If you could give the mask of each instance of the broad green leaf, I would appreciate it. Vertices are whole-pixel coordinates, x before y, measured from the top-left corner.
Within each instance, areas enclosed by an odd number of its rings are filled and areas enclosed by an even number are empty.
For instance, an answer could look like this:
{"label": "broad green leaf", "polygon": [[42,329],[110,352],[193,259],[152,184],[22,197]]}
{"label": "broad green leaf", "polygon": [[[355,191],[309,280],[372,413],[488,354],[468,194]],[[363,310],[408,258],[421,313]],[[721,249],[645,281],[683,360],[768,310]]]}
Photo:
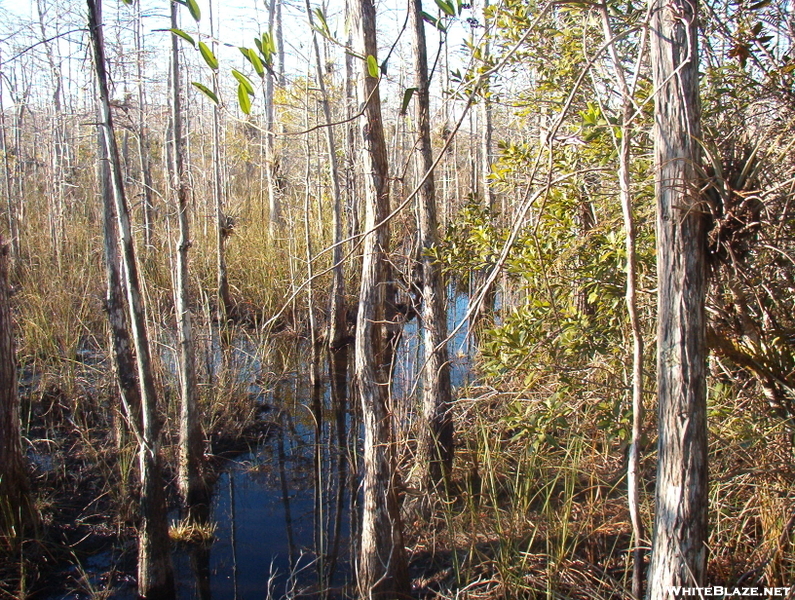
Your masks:
{"label": "broad green leaf", "polygon": [[275,54],[276,52],[275,36],[271,33],[265,32],[262,36],[262,40],[263,48],[272,54]]}
{"label": "broad green leaf", "polygon": [[263,77],[265,72],[264,66],[257,53],[253,50],[249,48],[243,47],[238,48],[244,56],[254,68],[258,76]]}
{"label": "broad green leaf", "polygon": [[251,81],[242,73],[235,69],[231,69],[232,74],[237,80],[246,90],[251,96],[255,95],[254,87]]}
{"label": "broad green leaf", "polygon": [[368,73],[370,77],[377,78],[379,77],[379,69],[378,64],[376,58],[372,55],[368,55],[366,58]]}
{"label": "broad green leaf", "polygon": [[423,11],[421,14],[424,21],[425,21],[431,24],[440,31],[445,32],[447,31],[446,27],[442,24],[440,20],[426,12]]}
{"label": "broad green leaf", "polygon": [[196,0],[186,0],[186,5],[191,15],[197,23],[201,18],[201,12],[197,3]]}
{"label": "broad green leaf", "polygon": [[168,30],[185,40],[191,44],[195,49],[196,43],[193,37],[188,34],[184,31],[180,29],[176,28],[172,28]]}
{"label": "broad green leaf", "polygon": [[448,0],[435,0],[436,4],[442,12],[449,16],[454,16],[456,11],[452,3]]}
{"label": "broad green leaf", "polygon": [[198,82],[192,82],[193,87],[194,86],[207,96],[207,97],[217,105],[219,102],[217,95],[210,89],[206,86]]}
{"label": "broad green leaf", "polygon": [[251,111],[251,100],[249,94],[244,85],[241,82],[238,87],[238,98],[239,104],[241,109],[244,114],[249,115]]}
{"label": "broad green leaf", "polygon": [[418,88],[414,87],[410,87],[412,88],[407,88],[404,92],[402,101],[401,106],[400,114],[405,116],[407,109],[408,105],[414,93],[418,91]]}
{"label": "broad green leaf", "polygon": [[219,66],[218,61],[211,49],[203,42],[198,42],[199,50],[201,54],[205,61],[212,70],[217,70]]}

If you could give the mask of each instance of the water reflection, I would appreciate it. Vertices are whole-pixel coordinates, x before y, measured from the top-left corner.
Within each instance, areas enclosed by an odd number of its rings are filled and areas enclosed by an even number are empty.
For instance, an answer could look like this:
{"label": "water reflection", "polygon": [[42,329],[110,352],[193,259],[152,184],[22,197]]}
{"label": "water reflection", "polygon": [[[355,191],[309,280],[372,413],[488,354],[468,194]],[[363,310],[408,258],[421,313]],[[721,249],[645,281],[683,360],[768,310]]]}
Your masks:
{"label": "water reflection", "polygon": [[[230,352],[221,363],[207,367],[210,374],[220,377],[227,369],[250,389],[250,393],[270,409],[261,416],[269,423],[268,434],[259,446],[228,461],[215,487],[209,518],[217,524],[216,540],[210,547],[175,550],[179,600],[261,600],[269,598],[343,598],[353,587],[351,562],[360,518],[355,508],[359,482],[356,444],[360,443],[358,409],[349,392],[349,349],[343,349],[335,353],[316,353],[292,341],[276,350],[271,342],[269,357],[253,342],[236,340]],[[406,325],[396,355],[394,394],[408,419],[413,409],[409,396],[414,388],[422,350],[415,320]],[[462,385],[469,375],[470,359],[464,328],[450,341],[453,385]],[[450,331],[463,318],[467,308],[467,296],[451,294],[449,317]],[[279,377],[266,378],[265,373],[281,373]],[[319,356],[321,360],[311,361],[310,356]],[[288,365],[297,365],[291,373]]]}

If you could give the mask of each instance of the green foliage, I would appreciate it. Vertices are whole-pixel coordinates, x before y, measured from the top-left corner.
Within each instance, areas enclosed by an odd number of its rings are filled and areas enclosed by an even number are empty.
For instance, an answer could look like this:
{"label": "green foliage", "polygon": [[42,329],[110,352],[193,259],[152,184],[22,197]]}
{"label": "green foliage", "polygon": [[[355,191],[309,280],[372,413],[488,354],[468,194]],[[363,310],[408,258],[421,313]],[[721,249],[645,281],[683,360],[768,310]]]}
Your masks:
{"label": "green foliage", "polygon": [[253,96],[255,93],[253,85],[249,78],[239,71],[233,68],[231,71],[232,74],[239,83],[245,89],[248,94]]}
{"label": "green foliage", "polygon": [[239,48],[240,51],[246,59],[252,66],[259,77],[264,77],[265,73],[265,69],[263,64],[257,53],[253,50],[244,46]]}
{"label": "green foliage", "polygon": [[219,104],[219,100],[217,96],[213,91],[203,84],[196,82],[192,82],[192,85],[198,89],[213,102],[217,105]]}
{"label": "green foliage", "polygon": [[208,66],[214,71],[218,69],[219,65],[218,60],[215,55],[209,47],[203,42],[199,42],[198,45],[199,50],[202,57]]}
{"label": "green foliage", "polygon": [[176,28],[170,28],[169,31],[183,39],[191,44],[196,49],[196,43],[193,37],[184,31],[180,29]]}
{"label": "green foliage", "polygon": [[372,55],[367,55],[366,59],[368,75],[373,78],[379,78],[379,67],[376,58]]}
{"label": "green foliage", "polygon": [[251,99],[247,89],[241,82],[238,87],[238,99],[239,105],[241,109],[244,114],[249,115],[251,111]]}

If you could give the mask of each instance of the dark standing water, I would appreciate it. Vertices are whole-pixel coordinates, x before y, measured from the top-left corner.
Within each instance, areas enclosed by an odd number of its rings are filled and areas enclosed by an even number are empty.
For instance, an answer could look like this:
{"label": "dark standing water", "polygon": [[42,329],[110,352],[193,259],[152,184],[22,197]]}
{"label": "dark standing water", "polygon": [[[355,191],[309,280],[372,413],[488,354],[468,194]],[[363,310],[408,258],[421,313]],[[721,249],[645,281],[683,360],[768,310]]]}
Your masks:
{"label": "dark standing water", "polygon": [[[356,529],[357,515],[350,498],[357,494],[356,446],[360,439],[356,408],[351,406],[346,356],[337,356],[337,364],[324,354],[319,387],[314,389],[310,382],[309,350],[297,348],[298,368],[280,378],[273,389],[262,393],[262,401],[268,409],[262,417],[273,424],[263,444],[230,461],[215,486],[210,518],[216,525],[215,542],[207,549],[177,548],[174,557],[178,580],[178,597],[182,600],[256,600],[285,598],[344,597],[344,589],[351,581],[351,532]],[[405,326],[396,357],[393,395],[406,409],[406,416],[414,409],[409,397],[414,389],[422,351],[416,319]],[[470,355],[464,326],[449,343],[454,385],[464,384],[469,373]],[[451,330],[462,320],[467,308],[467,296],[451,295],[448,324]],[[241,370],[254,380],[262,366],[254,353],[242,350],[236,359],[250,362]],[[329,592],[322,597],[318,592],[321,575]]]}

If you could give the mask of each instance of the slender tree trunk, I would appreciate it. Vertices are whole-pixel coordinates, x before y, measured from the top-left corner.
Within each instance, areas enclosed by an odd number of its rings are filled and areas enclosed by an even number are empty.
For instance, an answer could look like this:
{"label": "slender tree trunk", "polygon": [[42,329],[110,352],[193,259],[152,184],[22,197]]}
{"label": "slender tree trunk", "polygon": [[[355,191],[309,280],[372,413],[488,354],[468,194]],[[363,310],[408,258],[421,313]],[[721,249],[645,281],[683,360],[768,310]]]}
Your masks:
{"label": "slender tree trunk", "polygon": [[137,83],[136,87],[138,100],[138,133],[137,138],[139,165],[141,173],[141,181],[143,196],[144,239],[146,249],[153,245],[154,220],[153,187],[150,156],[147,141],[147,134],[145,112],[144,74],[143,41],[141,3],[137,2],[136,6],[137,13],[135,27]]}
{"label": "slender tree trunk", "polygon": [[124,284],[136,358],[141,395],[141,435],[139,441],[139,463],[141,480],[139,548],[138,561],[138,594],[148,600],[168,600],[174,597],[174,581],[170,554],[166,506],[162,475],[159,435],[160,426],[147,331],[141,297],[140,285],[128,207],[124,189],[110,106],[101,25],[101,5],[93,0],[88,0],[89,26],[94,53],[94,60],[100,99],[100,125],[103,129],[107,155],[110,159],[111,179],[123,265]]}
{"label": "slender tree trunk", "polygon": [[621,135],[617,150],[619,162],[618,177],[626,241],[626,271],[627,277],[625,298],[633,341],[632,380],[632,428],[627,471],[628,504],[634,539],[632,589],[633,596],[638,599],[642,598],[645,535],[640,508],[640,482],[639,477],[640,455],[640,443],[643,432],[644,409],[643,396],[643,382],[644,342],[637,304],[637,269],[636,230],[632,200],[630,167],[631,161],[633,104],[632,97],[615,44],[609,42],[614,38],[607,6],[603,4],[600,8],[604,36],[609,48],[618,86],[622,96],[622,114]]}
{"label": "slender tree trunk", "polygon": [[111,357],[118,381],[124,413],[133,432],[140,441],[142,434],[140,429],[141,417],[141,398],[134,353],[125,310],[121,259],[119,253],[119,240],[110,164],[104,130],[98,127],[98,177],[103,209],[103,247],[107,285],[105,303],[105,310],[108,316],[110,341],[112,350]]}
{"label": "slender tree trunk", "polygon": [[[358,572],[359,593],[362,598],[380,598],[392,600],[409,595],[409,584],[396,486],[397,475],[390,413],[387,407],[391,350],[385,323],[387,318],[385,301],[388,272],[386,258],[389,242],[388,223],[372,229],[384,221],[389,212],[389,199],[387,153],[384,137],[378,79],[369,75],[367,61],[362,61],[358,100],[365,105],[365,123],[363,129],[364,152],[363,157],[366,210],[364,229],[369,232],[364,238],[360,297],[355,344],[355,381],[361,402],[364,431],[364,461],[362,530]],[[375,8],[371,0],[355,0],[351,5],[352,28],[357,36],[355,49],[361,56],[377,58]]]}
{"label": "slender tree trunk", "polygon": [[4,239],[0,236],[0,533],[8,540],[21,541],[22,528],[30,524],[34,513],[29,501],[29,484],[22,451],[18,393],[17,384],[17,365],[9,293],[9,248]]}
{"label": "slender tree trunk", "polygon": [[[346,118],[351,120],[346,126],[345,176],[346,186],[346,204],[350,214],[349,227],[349,235],[353,236],[360,232],[360,198],[356,191],[356,161],[357,151],[356,146],[357,130],[353,116],[356,111],[356,104],[355,77],[353,67],[353,56],[349,53],[345,53],[344,63],[345,67],[345,82]],[[350,4],[353,0],[347,0],[346,5],[346,20],[349,20]],[[352,37],[348,38],[348,46],[353,47]]]}
{"label": "slender tree trunk", "polygon": [[[5,116],[5,110],[0,110],[0,151],[3,154],[4,184],[6,195],[6,216],[8,231],[10,238],[10,248],[13,258],[18,259],[20,254],[17,204],[18,198],[15,198],[15,193],[9,157],[9,149],[7,143],[7,126]],[[3,107],[3,93],[4,81],[0,77],[0,107]],[[0,59],[0,67],[3,67],[2,59]]]}
{"label": "slender tree trunk", "polygon": [[698,86],[697,0],[650,0],[651,20],[651,59],[655,89],[655,145],[657,213],[658,305],[658,372],[659,432],[656,510],[648,595],[651,600],[669,598],[668,585],[699,586],[705,584],[708,498],[707,461],[705,303],[706,277],[706,237],[705,220],[699,199],[697,167],[699,163],[700,109]]}
{"label": "slender tree trunk", "polygon": [[[229,289],[225,251],[225,244],[231,232],[231,224],[224,213],[224,194],[222,170],[220,133],[221,108],[217,105],[213,105],[213,114],[212,158],[213,170],[213,197],[216,216],[216,260],[217,282],[217,299],[218,305],[217,314],[219,325],[223,328],[232,311],[232,306]],[[217,55],[217,44],[215,40],[213,16],[213,1],[209,0],[209,13],[213,52]],[[213,70],[213,89],[216,96],[220,94],[217,71]]]}
{"label": "slender tree trunk", "polygon": [[63,235],[65,211],[65,151],[66,147],[65,132],[65,121],[63,113],[63,100],[62,83],[64,79],[62,74],[60,57],[55,55],[53,48],[45,27],[45,10],[42,0],[37,0],[36,4],[39,20],[40,29],[53,85],[52,105],[54,111],[51,126],[52,152],[50,157],[52,170],[47,182],[50,186],[49,219],[50,235],[54,253],[59,265],[62,257],[63,245]]}
{"label": "slender tree trunk", "polygon": [[332,121],[331,109],[325,84],[322,59],[316,34],[314,30],[314,22],[310,2],[306,0],[305,4],[310,25],[313,29],[312,37],[316,60],[316,76],[321,95],[321,100],[324,116],[330,181],[332,185],[333,201],[333,240],[334,246],[332,252],[332,281],[329,330],[329,344],[332,349],[338,349],[343,342],[346,332],[346,311],[344,295],[344,275],[342,262],[342,196],[340,187],[334,130],[331,125]]}
{"label": "slender tree trunk", "polygon": [[[493,215],[496,209],[494,192],[489,180],[491,169],[493,127],[489,78],[483,84],[483,93],[482,110],[483,122],[481,143],[482,175],[482,181],[485,204],[489,209]],[[489,68],[490,54],[490,39],[491,33],[489,15],[489,0],[484,0],[483,21],[484,19],[483,52],[484,67]]]}
{"label": "slender tree trunk", "polygon": [[[272,239],[283,224],[283,219],[279,186],[276,180],[278,171],[277,158],[275,152],[275,112],[273,103],[274,99],[274,72],[269,68],[265,76],[265,108],[266,112],[265,135],[265,171],[269,197],[269,229]],[[273,29],[278,0],[270,0],[269,9],[269,32],[273,34]]]}
{"label": "slender tree trunk", "polygon": [[[202,432],[199,420],[194,341],[191,324],[188,271],[188,253],[191,245],[188,214],[189,190],[184,167],[185,147],[182,126],[180,61],[178,36],[172,33],[171,62],[171,115],[173,142],[171,175],[172,189],[177,201],[179,235],[177,256],[175,302],[177,319],[179,372],[181,395],[178,483],[184,506],[190,510],[195,506],[207,502],[206,492],[201,473],[203,450]],[[171,27],[177,29],[177,2],[171,1]]]}
{"label": "slender tree trunk", "polygon": [[[417,200],[420,227],[419,231],[422,269],[422,315],[421,322],[424,357],[422,395],[422,419],[418,455],[422,486],[430,492],[451,472],[453,458],[453,425],[450,413],[451,389],[448,355],[446,345],[447,331],[444,287],[440,265],[431,257],[431,250],[438,245],[438,228],[435,183],[434,174],[430,173],[419,190]],[[416,82],[415,118],[418,130],[417,157],[418,177],[422,177],[432,170],[433,162],[430,129],[430,100],[426,42],[421,0],[409,0],[410,26],[414,36],[414,63]]]}

